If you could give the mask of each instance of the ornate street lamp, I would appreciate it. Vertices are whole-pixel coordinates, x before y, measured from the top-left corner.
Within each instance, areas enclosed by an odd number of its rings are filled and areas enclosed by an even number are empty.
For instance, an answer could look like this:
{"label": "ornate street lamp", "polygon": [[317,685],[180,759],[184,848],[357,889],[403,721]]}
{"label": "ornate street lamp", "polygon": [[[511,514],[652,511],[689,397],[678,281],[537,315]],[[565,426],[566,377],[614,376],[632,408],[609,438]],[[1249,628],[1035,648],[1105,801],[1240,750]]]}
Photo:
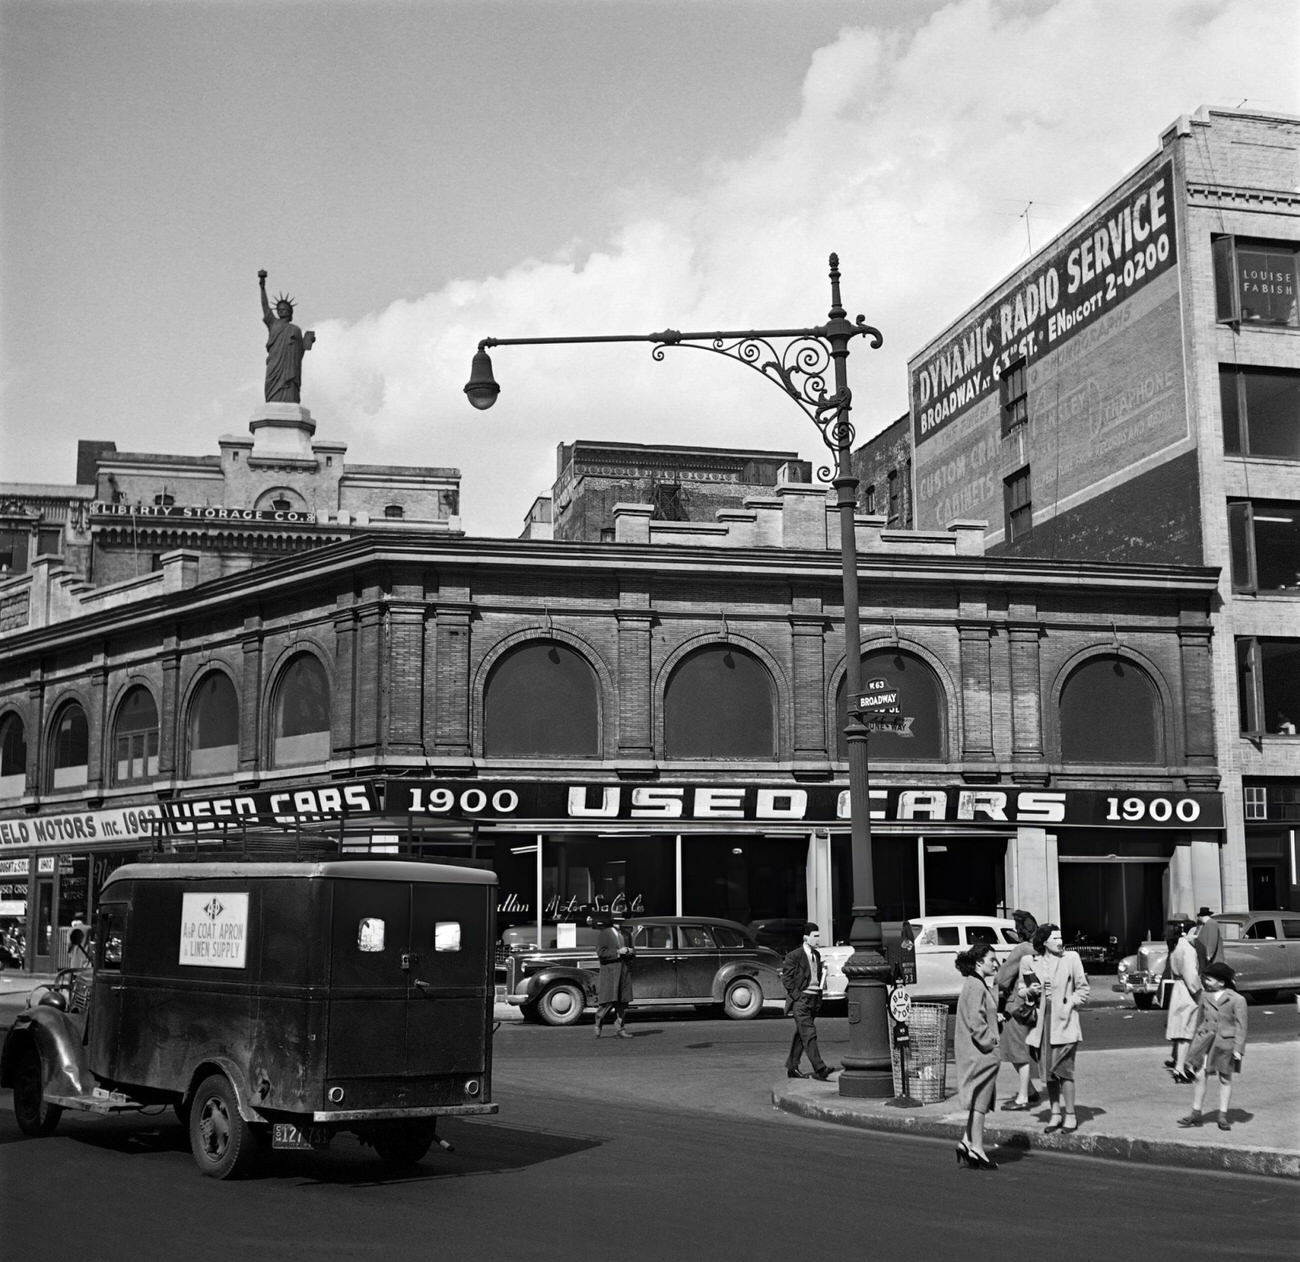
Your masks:
{"label": "ornate street lamp", "polygon": [[[855,708],[861,688],[860,618],[855,525],[857,480],[851,469],[851,450],[855,432],[849,418],[851,399],[846,368],[850,340],[867,335],[875,349],[882,345],[882,334],[860,316],[851,324],[841,301],[838,256],[830,255],[831,306],[826,324],[810,328],[742,331],[682,332],[670,329],[651,334],[507,339],[484,338],[478,345],[465,393],[475,409],[490,409],[500,392],[487,349],[500,346],[632,342],[654,342],[653,359],[662,360],[666,347],[689,347],[710,351],[751,367],[781,388],[810,418],[835,458],[835,466],[819,468],[819,477],[835,487],[840,518],[845,639],[845,689],[850,708],[845,732],[848,751],[853,893],[851,942],[856,951],[845,967],[851,1043],[838,1086],[844,1096],[885,1097],[893,1094],[886,1014],[886,979],[890,971],[882,955],[882,934],[875,901],[868,791],[867,729]],[[828,369],[833,375],[834,393],[825,391]]]}

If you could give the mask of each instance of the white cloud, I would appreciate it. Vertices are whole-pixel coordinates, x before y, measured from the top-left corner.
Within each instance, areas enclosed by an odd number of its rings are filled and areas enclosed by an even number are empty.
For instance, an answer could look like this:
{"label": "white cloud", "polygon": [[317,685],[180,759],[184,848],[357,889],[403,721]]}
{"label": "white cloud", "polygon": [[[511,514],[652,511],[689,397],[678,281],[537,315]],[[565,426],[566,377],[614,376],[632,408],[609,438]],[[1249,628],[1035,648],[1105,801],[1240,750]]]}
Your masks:
{"label": "white cloud", "polygon": [[497,276],[461,279],[415,302],[403,301],[351,325],[325,321],[310,369],[313,409],[362,461],[459,466],[464,471],[462,512],[471,533],[515,535],[534,496],[550,490],[556,444],[578,438],[793,449],[817,461],[823,454],[815,431],[778,392],[705,354],[671,351],[657,364],[646,347],[502,348],[493,353],[502,395],[492,412],[473,413],[461,392],[478,338],[579,335],[816,324],[827,310],[826,255],[841,254],[845,305],[885,331],[886,349],[869,353],[859,342],[849,363],[860,439],[892,421],[906,408],[905,359],[1025,257],[1027,228],[1037,248],[1156,148],[1161,130],[1201,104],[1295,111],[1295,12],[1288,3],[1181,0],[1063,0],[1050,4],[957,0],[908,37],[865,27],[847,29],[813,56],[789,126],[748,154],[712,160],[693,195],[639,206],[600,243],[560,242],[551,258],[523,260]]}

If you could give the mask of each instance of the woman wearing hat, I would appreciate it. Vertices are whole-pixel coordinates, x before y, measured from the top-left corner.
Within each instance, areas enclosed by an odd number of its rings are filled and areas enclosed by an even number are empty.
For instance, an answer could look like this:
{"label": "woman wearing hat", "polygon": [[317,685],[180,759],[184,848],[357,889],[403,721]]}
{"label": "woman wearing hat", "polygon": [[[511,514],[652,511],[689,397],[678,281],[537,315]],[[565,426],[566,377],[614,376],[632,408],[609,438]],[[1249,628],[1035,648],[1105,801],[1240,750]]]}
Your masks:
{"label": "woman wearing hat", "polygon": [[1201,1111],[1209,1073],[1217,1073],[1219,1081],[1218,1129],[1229,1131],[1228,1112],[1233,1074],[1240,1072],[1247,1032],[1247,1007],[1245,999],[1233,987],[1234,971],[1226,963],[1219,961],[1206,966],[1203,979],[1204,984],[1199,1004],[1199,1023],[1188,1054],[1188,1064],[1194,1068],[1194,1089],[1190,1115],[1177,1120],[1181,1127],[1198,1127],[1203,1124]]}

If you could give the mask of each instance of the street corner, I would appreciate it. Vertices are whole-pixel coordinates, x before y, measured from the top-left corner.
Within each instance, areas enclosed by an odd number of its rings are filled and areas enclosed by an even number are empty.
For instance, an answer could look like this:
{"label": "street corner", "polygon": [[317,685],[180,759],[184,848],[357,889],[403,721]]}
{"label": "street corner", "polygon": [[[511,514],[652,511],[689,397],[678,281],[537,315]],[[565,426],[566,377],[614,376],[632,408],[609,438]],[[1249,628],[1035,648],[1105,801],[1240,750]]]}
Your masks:
{"label": "street corner", "polygon": [[[1044,1132],[1040,1125],[1006,1121],[991,1113],[986,1124],[986,1141],[1004,1149],[1038,1150],[1122,1161],[1294,1179],[1300,1179],[1300,1150],[1254,1146],[1240,1140],[1225,1142],[1207,1136],[1199,1141],[1179,1135],[1138,1135],[1100,1129],[1083,1122],[1076,1132]],[[955,1094],[940,1103],[908,1106],[895,1099],[866,1099],[841,1097],[834,1083],[822,1083],[799,1080],[779,1083],[772,1091],[772,1104],[779,1110],[811,1120],[883,1133],[960,1140],[965,1131],[966,1113],[958,1107]]]}

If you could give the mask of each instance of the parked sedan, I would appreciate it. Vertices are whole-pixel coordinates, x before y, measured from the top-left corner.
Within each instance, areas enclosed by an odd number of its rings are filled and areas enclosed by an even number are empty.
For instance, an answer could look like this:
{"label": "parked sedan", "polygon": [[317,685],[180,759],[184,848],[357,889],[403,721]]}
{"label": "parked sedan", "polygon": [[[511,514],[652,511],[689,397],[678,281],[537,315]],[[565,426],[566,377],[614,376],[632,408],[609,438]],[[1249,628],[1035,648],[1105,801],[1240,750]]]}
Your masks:
{"label": "parked sedan", "polygon": [[[782,955],[759,944],[744,926],[733,921],[696,917],[630,917],[618,926],[637,952],[631,967],[635,1009],[688,1005],[720,1005],[726,1016],[736,1019],[756,1018],[766,1001],[783,1000],[784,991],[779,978]],[[559,1026],[574,1024],[595,1003],[599,965],[593,946],[514,952],[506,959],[505,1002],[521,1007],[524,1017]]]}
{"label": "parked sedan", "polygon": [[[1220,928],[1224,959],[1236,972],[1235,986],[1243,994],[1261,1001],[1271,1001],[1278,992],[1300,990],[1300,912],[1278,910],[1220,914],[1214,917]],[[1137,1007],[1165,1006],[1166,999],[1160,985],[1169,949],[1164,942],[1151,941],[1141,944],[1137,953],[1126,957],[1119,963],[1116,990],[1131,994]]]}

